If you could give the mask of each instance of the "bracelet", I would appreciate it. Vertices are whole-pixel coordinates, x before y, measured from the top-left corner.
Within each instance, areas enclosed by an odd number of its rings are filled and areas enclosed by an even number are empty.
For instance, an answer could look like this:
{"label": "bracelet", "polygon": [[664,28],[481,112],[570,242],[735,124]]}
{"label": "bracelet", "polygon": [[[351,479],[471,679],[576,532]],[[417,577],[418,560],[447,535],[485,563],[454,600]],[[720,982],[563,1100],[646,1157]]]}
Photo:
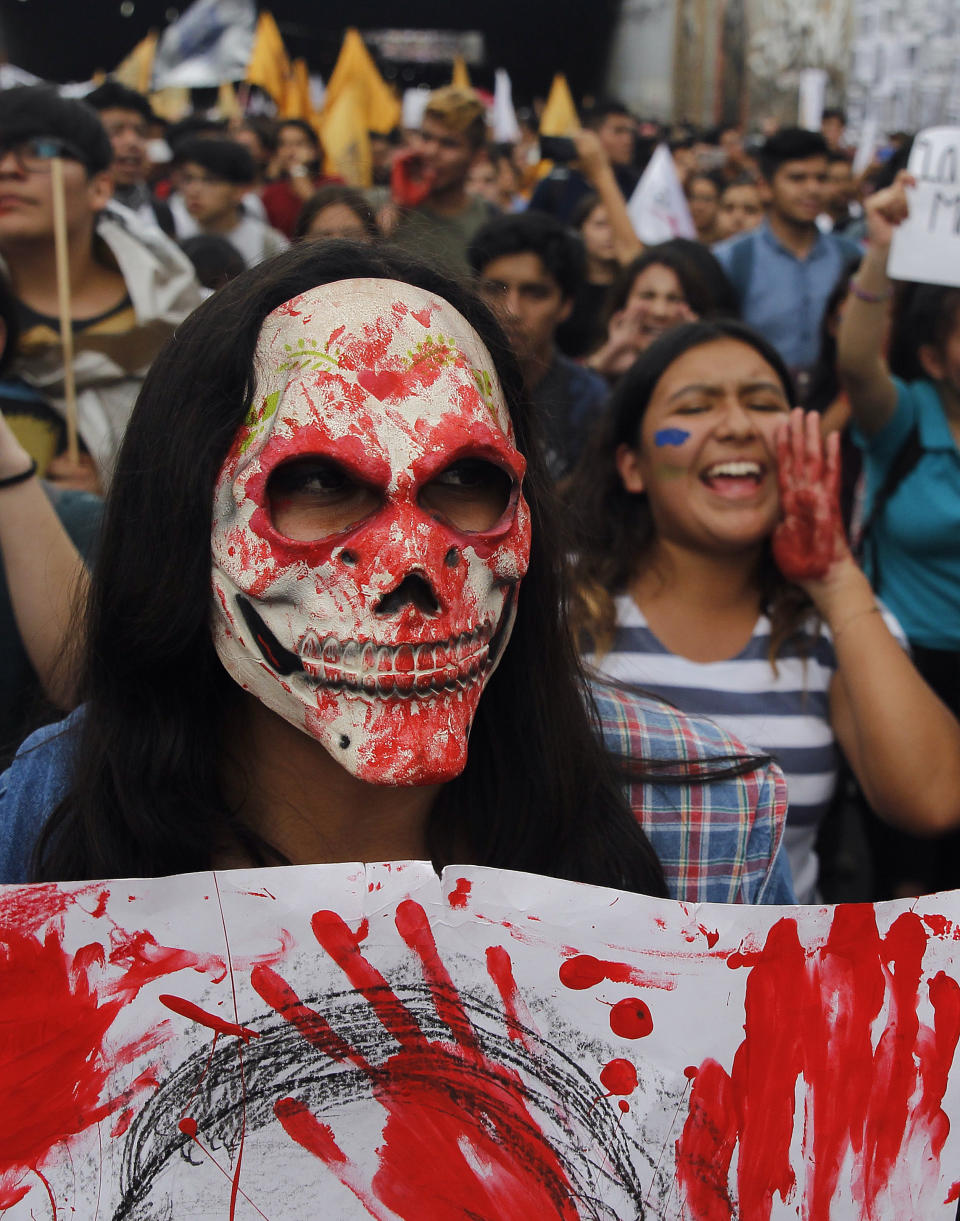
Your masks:
{"label": "bracelet", "polygon": [[887,288],[882,294],[877,294],[871,293],[863,289],[858,283],[856,279],[851,279],[849,283],[849,290],[857,299],[869,304],[879,304],[884,303],[890,299],[893,294],[893,290],[892,286]]}
{"label": "bracelet", "polygon": [[31,478],[36,474],[38,467],[35,459],[31,459],[31,464],[29,468],[15,475],[0,480],[0,489],[10,487],[25,482]]}
{"label": "bracelet", "polygon": [[853,622],[868,615],[875,614],[882,614],[881,609],[877,604],[870,608],[862,610],[853,614],[842,623],[838,629],[832,631],[832,636],[834,645],[842,632]]}

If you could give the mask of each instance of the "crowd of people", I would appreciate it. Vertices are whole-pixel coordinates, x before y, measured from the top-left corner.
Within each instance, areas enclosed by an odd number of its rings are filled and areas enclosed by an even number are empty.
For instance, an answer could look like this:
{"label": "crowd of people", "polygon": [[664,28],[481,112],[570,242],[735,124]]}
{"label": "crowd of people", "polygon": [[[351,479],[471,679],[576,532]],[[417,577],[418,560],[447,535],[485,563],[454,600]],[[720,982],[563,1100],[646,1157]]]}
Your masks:
{"label": "crowd of people", "polygon": [[[143,96],[109,79],[80,102],[43,85],[0,91],[0,611],[8,625],[0,730],[8,770],[0,784],[0,881],[151,875],[229,865],[413,857],[496,865],[696,901],[866,901],[956,886],[960,852],[960,288],[891,283],[885,265],[893,233],[910,211],[905,135],[855,177],[841,113],[826,111],[822,130],[658,127],[613,101],[592,103],[572,140],[540,146],[532,118],[512,145],[491,145],[482,97],[452,84],[429,95],[419,128],[373,138],[374,186],[360,190],[329,172],[319,135],[304,120],[196,115],[164,125]],[[656,145],[668,145],[697,236],[643,246],[627,204]],[[61,164],[74,360],[64,361],[52,165]],[[80,449],[72,455],[66,420],[75,410]]]}

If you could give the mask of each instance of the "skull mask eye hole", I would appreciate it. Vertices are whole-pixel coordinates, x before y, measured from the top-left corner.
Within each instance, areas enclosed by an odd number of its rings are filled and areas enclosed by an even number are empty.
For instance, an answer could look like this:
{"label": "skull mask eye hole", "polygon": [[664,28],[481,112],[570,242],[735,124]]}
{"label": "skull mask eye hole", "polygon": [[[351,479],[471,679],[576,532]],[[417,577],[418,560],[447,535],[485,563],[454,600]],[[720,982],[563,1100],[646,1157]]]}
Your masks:
{"label": "skull mask eye hole", "polygon": [[315,541],[344,530],[377,510],[383,502],[382,494],[376,489],[358,480],[332,459],[319,456],[309,456],[282,464],[272,471],[268,480],[267,493],[271,521],[277,532],[295,541]]}
{"label": "skull mask eye hole", "polygon": [[418,499],[419,505],[432,515],[448,523],[458,530],[469,533],[488,531],[498,524],[510,505],[516,481],[494,462],[479,458],[465,458],[454,463],[437,474],[421,489]]}

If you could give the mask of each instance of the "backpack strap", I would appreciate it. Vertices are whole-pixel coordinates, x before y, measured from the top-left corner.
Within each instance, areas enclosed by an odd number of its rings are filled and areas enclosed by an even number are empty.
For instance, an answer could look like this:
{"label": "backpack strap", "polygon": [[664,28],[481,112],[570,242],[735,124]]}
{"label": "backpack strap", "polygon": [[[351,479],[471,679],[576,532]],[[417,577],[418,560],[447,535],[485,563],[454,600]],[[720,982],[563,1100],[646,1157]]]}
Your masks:
{"label": "backpack strap", "polygon": [[871,538],[874,527],[884,512],[889,501],[906,478],[916,467],[924,453],[920,438],[919,427],[916,423],[911,429],[890,465],[883,481],[874,496],[870,511],[863,525],[857,549],[857,559],[861,558],[867,546],[870,547],[873,574],[873,588],[878,594],[880,587],[880,572],[875,538]]}

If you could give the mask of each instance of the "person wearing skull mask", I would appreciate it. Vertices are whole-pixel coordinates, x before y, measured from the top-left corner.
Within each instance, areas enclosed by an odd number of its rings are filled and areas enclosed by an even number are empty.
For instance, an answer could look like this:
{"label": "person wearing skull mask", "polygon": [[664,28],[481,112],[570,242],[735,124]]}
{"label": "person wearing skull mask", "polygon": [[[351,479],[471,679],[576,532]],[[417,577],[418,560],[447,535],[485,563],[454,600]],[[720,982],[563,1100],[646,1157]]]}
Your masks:
{"label": "person wearing skull mask", "polygon": [[[791,898],[779,844],[784,814],[782,779],[769,760],[750,758],[724,733],[606,688],[589,697],[563,615],[561,552],[553,540],[544,473],[522,396],[520,372],[491,314],[469,290],[400,255],[334,242],[297,248],[230,283],[186,322],[153,368],[131,424],[115,483],[93,591],[82,711],[58,730],[35,734],[0,784],[0,879],[148,875],[239,865],[430,857],[436,866],[463,860],[684,898],[777,902]],[[680,860],[683,822],[702,827],[713,861]],[[601,715],[608,745],[661,763],[647,766],[608,751],[597,730]]]}

